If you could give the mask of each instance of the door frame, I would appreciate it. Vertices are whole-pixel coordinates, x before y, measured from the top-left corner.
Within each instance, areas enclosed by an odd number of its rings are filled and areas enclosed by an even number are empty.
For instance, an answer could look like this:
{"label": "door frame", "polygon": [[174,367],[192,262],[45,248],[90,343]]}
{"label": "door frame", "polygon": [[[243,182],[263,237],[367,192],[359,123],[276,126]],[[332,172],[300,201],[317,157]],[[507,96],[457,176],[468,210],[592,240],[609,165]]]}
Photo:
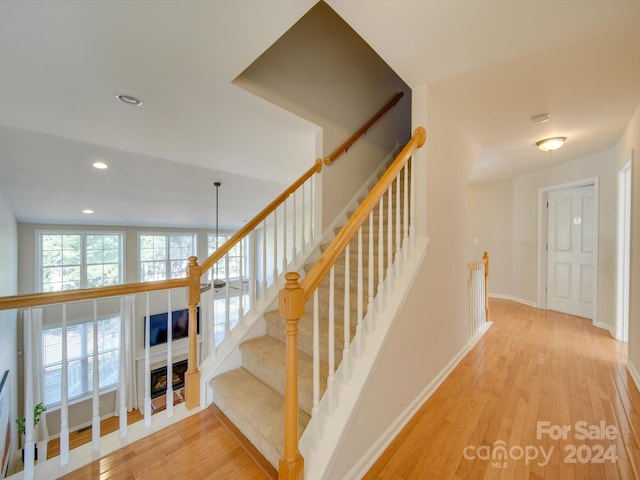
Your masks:
{"label": "door frame", "polygon": [[[616,313],[615,336],[616,340],[627,342],[629,330],[630,284],[630,269],[631,223],[627,223],[627,218],[632,220],[633,196],[633,186],[634,150],[632,149],[628,159],[618,171],[617,231],[616,248]],[[626,176],[629,176],[628,186],[626,180]]]}
{"label": "door frame", "polygon": [[542,188],[538,192],[538,245],[537,286],[537,300],[538,308],[547,309],[547,233],[548,219],[547,210],[548,192],[587,186],[593,186],[595,207],[594,210],[594,256],[593,260],[594,266],[593,289],[593,315],[592,324],[610,330],[610,325],[599,324],[598,319],[598,278],[599,270],[598,266],[599,208],[599,177],[591,177],[584,179]]}

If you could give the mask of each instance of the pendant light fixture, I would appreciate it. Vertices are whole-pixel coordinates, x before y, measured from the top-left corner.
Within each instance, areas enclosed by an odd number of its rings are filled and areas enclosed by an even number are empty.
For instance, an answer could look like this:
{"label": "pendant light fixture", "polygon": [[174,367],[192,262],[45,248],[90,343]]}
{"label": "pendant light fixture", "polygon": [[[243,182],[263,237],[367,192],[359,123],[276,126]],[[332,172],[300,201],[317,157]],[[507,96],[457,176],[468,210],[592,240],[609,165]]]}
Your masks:
{"label": "pendant light fixture", "polygon": [[[216,238],[215,243],[215,250],[217,251],[219,247],[218,225],[219,223],[219,187],[221,186],[221,182],[217,181],[213,183],[216,188],[216,195],[215,218],[215,234]],[[226,282],[217,278],[218,270],[218,265],[216,262],[215,273],[215,277],[217,277],[213,279],[213,285],[214,289],[219,289],[225,287]]]}

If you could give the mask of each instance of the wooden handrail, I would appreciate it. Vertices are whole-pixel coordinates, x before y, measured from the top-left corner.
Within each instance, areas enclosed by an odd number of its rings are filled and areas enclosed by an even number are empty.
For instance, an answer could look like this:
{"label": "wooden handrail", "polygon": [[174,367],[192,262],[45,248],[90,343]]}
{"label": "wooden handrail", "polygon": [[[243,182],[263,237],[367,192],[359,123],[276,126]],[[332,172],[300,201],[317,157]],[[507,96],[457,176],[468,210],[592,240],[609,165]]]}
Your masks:
{"label": "wooden handrail", "polygon": [[270,214],[279,206],[296,190],[310,178],[315,173],[319,173],[322,169],[322,160],[317,159],[313,166],[293,183],[282,193],[235,234],[201,264],[201,271],[204,273],[227,254],[235,245],[253,230]]}
{"label": "wooden handrail", "polygon": [[307,301],[346,247],[352,241],[358,230],[383,195],[416,149],[422,147],[426,140],[426,130],[422,127],[416,128],[412,137],[366,198],[350,218],[346,224],[300,284],[304,292],[304,300]]}
{"label": "wooden handrail", "polygon": [[[111,286],[55,292],[28,294],[0,297],[0,310],[7,310],[65,303],[93,299],[104,298],[184,287],[189,286],[189,278],[182,278],[162,281],[131,283]],[[199,266],[202,273],[209,269],[227,253],[239,241],[261,222],[292,193],[315,173],[322,170],[322,161],[318,158],[313,166],[256,216]]]}
{"label": "wooden handrail", "polygon": [[370,127],[374,124],[404,96],[404,92],[399,92],[380,110],[367,122],[341,145],[328,156],[324,158],[324,163],[328,165],[332,164],[338,157],[344,153],[363,135],[367,132]]}
{"label": "wooden handrail", "polygon": [[134,283],[69,291],[27,294],[14,296],[0,297],[0,310],[6,310],[57,304],[93,299],[119,296],[184,287],[188,287],[188,278],[176,279],[159,281]]}

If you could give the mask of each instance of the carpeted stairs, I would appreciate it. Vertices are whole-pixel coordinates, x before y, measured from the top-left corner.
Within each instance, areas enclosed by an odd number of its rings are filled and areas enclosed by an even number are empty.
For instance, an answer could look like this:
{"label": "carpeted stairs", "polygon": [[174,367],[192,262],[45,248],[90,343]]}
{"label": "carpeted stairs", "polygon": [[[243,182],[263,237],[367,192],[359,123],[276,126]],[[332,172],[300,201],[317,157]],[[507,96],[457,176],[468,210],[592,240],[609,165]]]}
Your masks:
{"label": "carpeted stairs", "polygon": [[[243,342],[240,346],[243,367],[222,374],[212,379],[213,401],[220,409],[277,470],[282,453],[284,438],[285,343],[284,324],[277,310],[264,314],[267,325],[267,335]],[[305,306],[305,314],[299,322],[298,348],[299,376],[299,431],[301,435],[310,419],[313,396],[312,382],[313,376],[312,358],[313,344],[313,296]],[[335,362],[337,369],[342,358],[344,343],[344,307],[345,257],[343,253],[334,268]],[[328,350],[329,280],[328,274],[319,286],[320,361],[321,396],[326,387]],[[350,245],[350,324],[351,338],[355,336],[357,316],[357,284],[358,246],[357,237]],[[369,225],[367,220],[363,226],[363,307],[366,314],[368,299],[368,279]],[[379,213],[377,206],[374,212],[374,293],[377,288],[379,279],[378,266]],[[387,196],[385,196],[384,221],[384,270],[386,275],[387,261]],[[395,225],[395,204],[392,218]],[[308,272],[312,264],[303,267]],[[324,245],[319,248],[324,251],[328,245]],[[395,203],[395,184],[393,199]],[[403,186],[401,181],[401,196]]]}

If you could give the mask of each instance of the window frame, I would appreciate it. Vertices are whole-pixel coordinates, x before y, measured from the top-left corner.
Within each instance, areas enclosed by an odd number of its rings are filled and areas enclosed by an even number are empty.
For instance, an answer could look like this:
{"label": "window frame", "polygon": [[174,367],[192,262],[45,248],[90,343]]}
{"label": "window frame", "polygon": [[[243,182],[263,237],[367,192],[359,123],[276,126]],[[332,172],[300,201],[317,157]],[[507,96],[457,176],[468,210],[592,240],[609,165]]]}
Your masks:
{"label": "window frame", "polygon": [[[188,272],[186,268],[184,270],[184,276],[180,277],[176,277],[172,276],[171,264],[172,260],[170,256],[170,237],[175,236],[190,236],[192,239],[192,252],[190,256],[197,256],[197,248],[198,234],[190,231],[182,232],[154,231],[137,231],[137,269],[138,281],[142,282],[153,281],[168,280],[178,278],[188,278]],[[142,249],[141,240],[143,236],[165,237],[166,241],[165,246],[165,260],[156,260],[165,262],[165,279],[159,279],[145,280],[143,277],[143,263],[147,262],[142,260],[141,248]],[[188,264],[188,257],[184,259]]]}
{"label": "window frame", "polygon": [[[233,249],[238,248],[239,244],[242,243],[242,275],[244,279],[247,279],[249,275],[248,264],[248,236],[239,241],[231,250],[228,254],[230,260],[233,258],[240,258],[240,255],[231,255]],[[216,232],[207,232],[206,237],[207,258],[215,253],[216,249],[209,249],[210,245],[210,238],[216,239]],[[224,256],[221,260],[222,265],[217,269],[215,264],[209,271],[208,280],[211,280],[214,270],[223,270],[223,275],[217,278],[222,281],[226,279],[224,260]],[[225,237],[225,242],[237,233],[236,231],[226,231],[222,232],[218,232],[217,237]],[[235,281],[239,280],[240,276],[229,276],[229,281]],[[224,244],[225,243],[218,245],[218,248]]]}
{"label": "window frame", "polygon": [[[126,268],[125,261],[125,232],[117,230],[63,229],[37,229],[35,232],[35,276],[36,278],[35,285],[37,292],[46,293],[44,289],[45,284],[43,276],[44,271],[43,250],[43,236],[48,235],[80,235],[80,279],[78,289],[93,288],[99,288],[106,285],[95,287],[88,285],[88,267],[91,265],[109,265],[104,263],[98,264],[87,264],[87,244],[86,237],[92,235],[114,235],[119,238],[118,263],[119,268],[117,285],[124,284]],[[59,290],[51,290],[55,292],[62,291],[73,291],[77,289],[63,289]]]}

